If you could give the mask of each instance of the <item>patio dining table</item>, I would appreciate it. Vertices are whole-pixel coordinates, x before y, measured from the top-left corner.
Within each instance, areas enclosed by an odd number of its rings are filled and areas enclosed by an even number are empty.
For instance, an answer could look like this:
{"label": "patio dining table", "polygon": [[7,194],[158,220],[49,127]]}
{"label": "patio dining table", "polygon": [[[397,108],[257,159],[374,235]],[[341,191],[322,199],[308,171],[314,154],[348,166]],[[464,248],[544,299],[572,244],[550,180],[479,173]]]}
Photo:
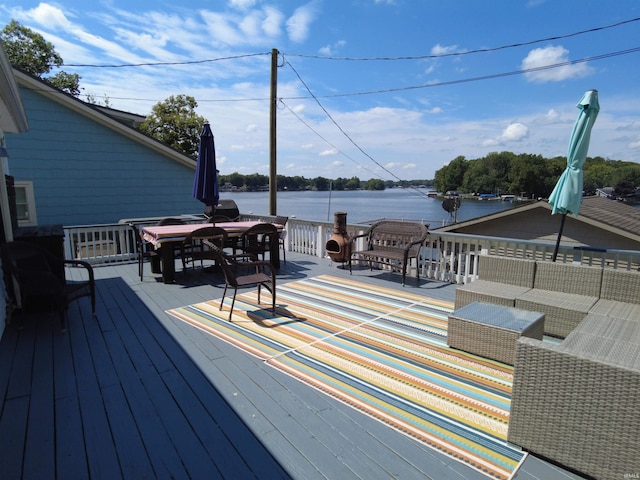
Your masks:
{"label": "patio dining table", "polygon": [[[164,283],[173,283],[175,280],[175,260],[174,247],[176,243],[181,243],[191,233],[197,229],[213,225],[209,224],[196,223],[194,224],[142,226],[140,234],[144,240],[152,244],[160,253],[162,269],[162,275]],[[216,223],[215,226],[222,228],[226,231],[229,237],[239,237],[252,226],[265,222],[253,221],[241,221],[239,222],[228,222]],[[270,260],[275,268],[279,268],[280,264],[279,257],[279,246],[277,242],[272,242],[270,253]],[[280,231],[284,226],[276,224],[276,226]]]}

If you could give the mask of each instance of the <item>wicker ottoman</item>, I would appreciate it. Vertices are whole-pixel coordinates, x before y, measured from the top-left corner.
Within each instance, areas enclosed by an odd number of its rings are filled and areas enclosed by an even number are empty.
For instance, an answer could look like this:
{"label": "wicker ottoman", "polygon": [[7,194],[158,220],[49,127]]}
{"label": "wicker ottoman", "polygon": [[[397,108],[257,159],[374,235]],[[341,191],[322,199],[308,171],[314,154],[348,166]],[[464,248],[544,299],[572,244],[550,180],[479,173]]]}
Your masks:
{"label": "wicker ottoman", "polygon": [[514,364],[516,343],[519,337],[524,336],[541,340],[544,332],[544,313],[536,312],[479,302],[474,302],[450,313],[448,319],[448,327],[447,342],[449,346],[454,348],[512,365]]}

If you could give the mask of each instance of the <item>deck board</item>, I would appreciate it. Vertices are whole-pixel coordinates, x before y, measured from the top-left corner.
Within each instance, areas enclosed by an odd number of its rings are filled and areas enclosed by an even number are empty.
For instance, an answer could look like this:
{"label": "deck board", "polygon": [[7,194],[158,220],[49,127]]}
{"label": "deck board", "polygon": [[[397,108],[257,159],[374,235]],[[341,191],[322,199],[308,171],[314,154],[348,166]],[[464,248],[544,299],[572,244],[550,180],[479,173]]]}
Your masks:
{"label": "deck board", "polygon": [[[140,282],[136,263],[97,266],[97,319],[91,316],[88,299],[77,301],[69,308],[67,333],[61,334],[57,316],[43,314],[23,316],[24,330],[18,330],[15,323],[8,326],[0,343],[0,397],[2,401],[0,423],[0,478],[127,478],[217,478],[376,479],[380,478],[481,480],[486,477],[289,376],[238,349],[168,315],[164,310],[222,297],[222,276],[190,269],[186,276],[177,264],[176,284],[167,285],[145,265],[145,280]],[[289,253],[278,275],[278,284],[325,273],[400,289],[399,275],[356,268],[352,274],[325,259]],[[528,460],[515,478],[580,478],[537,459]],[[438,299],[453,300],[455,285],[407,279],[407,288]]]}

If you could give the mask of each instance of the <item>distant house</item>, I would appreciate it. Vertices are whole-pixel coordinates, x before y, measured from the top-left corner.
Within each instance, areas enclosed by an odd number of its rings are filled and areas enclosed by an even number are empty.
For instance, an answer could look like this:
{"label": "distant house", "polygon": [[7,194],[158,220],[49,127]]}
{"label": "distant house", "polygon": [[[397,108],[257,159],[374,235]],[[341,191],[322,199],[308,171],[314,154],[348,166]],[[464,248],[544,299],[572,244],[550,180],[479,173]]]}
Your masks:
{"label": "distant house", "polygon": [[[584,197],[578,216],[567,214],[561,243],[612,249],[640,250],[640,209],[617,201],[597,196]],[[432,230],[434,235],[441,231],[496,237],[556,242],[561,220],[561,214],[551,215],[552,206],[544,201],[526,203],[521,206]]]}
{"label": "distant house", "polygon": [[187,213],[203,213],[204,207],[202,203],[192,198],[192,190],[195,160],[136,130],[133,126],[139,124],[144,117],[85,103],[55,88],[41,80],[14,69],[15,75],[29,122],[29,132],[19,135],[6,134],[10,145],[10,175],[14,178],[19,226],[55,224],[76,225],[113,223],[125,218],[169,216]]}

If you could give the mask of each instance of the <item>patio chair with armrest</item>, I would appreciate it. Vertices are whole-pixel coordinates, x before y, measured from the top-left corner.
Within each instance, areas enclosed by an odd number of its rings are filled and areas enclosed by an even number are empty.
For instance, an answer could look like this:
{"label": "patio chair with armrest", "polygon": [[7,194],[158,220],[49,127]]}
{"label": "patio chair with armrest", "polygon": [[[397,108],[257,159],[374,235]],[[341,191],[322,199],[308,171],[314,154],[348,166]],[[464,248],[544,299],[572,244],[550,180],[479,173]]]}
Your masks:
{"label": "patio chair with armrest", "polygon": [[181,245],[180,255],[182,260],[183,270],[186,273],[187,264],[191,263],[192,267],[199,260],[202,268],[204,265],[203,260],[210,260],[215,261],[216,257],[209,245],[214,244],[223,249],[227,242],[227,233],[223,228],[212,226],[208,226],[196,230],[189,234],[184,240]]}
{"label": "patio chair with armrest", "polygon": [[265,253],[274,251],[271,246],[278,246],[278,231],[275,225],[268,223],[261,223],[253,226],[248,229],[242,234],[238,247],[246,254],[252,254],[265,260]]}
{"label": "patio chair with armrest", "polygon": [[147,259],[153,261],[154,257],[159,263],[159,256],[155,249],[151,248],[151,243],[144,241],[136,224],[131,222],[129,225],[132,230],[132,234],[134,238],[135,245],[138,264],[138,268],[140,279],[142,282],[144,267],[143,269],[144,260]]}
{"label": "patio chair with armrest", "polygon": [[[7,285],[10,295],[11,308],[19,308],[23,311],[45,308],[59,313],[62,333],[66,331],[66,312],[70,303],[83,297],[90,297],[92,314],[95,318],[95,282],[93,268],[89,263],[79,260],[66,260],[35,244],[27,242],[13,241],[1,246],[0,253],[7,280]],[[80,279],[76,280],[66,279],[65,266],[75,266],[83,269],[85,275],[79,275]]]}
{"label": "patio chair with armrest", "polygon": [[[163,219],[159,221],[157,225],[159,226],[178,225],[183,225],[187,223],[183,219],[171,217]],[[174,257],[177,257],[180,253],[181,249],[181,245],[179,243],[175,243],[172,245]]]}
{"label": "patio chair with armrest", "polygon": [[287,232],[285,228],[288,220],[288,216],[276,216],[275,221],[274,219],[274,224],[283,226],[283,230],[279,233],[278,238],[279,247],[282,249],[283,256],[283,260],[286,264],[286,249],[285,240]]}
{"label": "patio chair with armrest", "polygon": [[223,271],[225,279],[225,286],[221,300],[219,309],[222,310],[228,287],[233,287],[234,289],[228,320],[231,321],[234,306],[238,289],[245,286],[256,285],[258,290],[258,302],[260,305],[261,293],[261,289],[263,286],[271,293],[272,299],[272,313],[275,317],[276,301],[276,276],[274,267],[267,261],[256,260],[254,255],[250,254],[237,254],[233,255],[225,254],[219,246],[205,240]]}

